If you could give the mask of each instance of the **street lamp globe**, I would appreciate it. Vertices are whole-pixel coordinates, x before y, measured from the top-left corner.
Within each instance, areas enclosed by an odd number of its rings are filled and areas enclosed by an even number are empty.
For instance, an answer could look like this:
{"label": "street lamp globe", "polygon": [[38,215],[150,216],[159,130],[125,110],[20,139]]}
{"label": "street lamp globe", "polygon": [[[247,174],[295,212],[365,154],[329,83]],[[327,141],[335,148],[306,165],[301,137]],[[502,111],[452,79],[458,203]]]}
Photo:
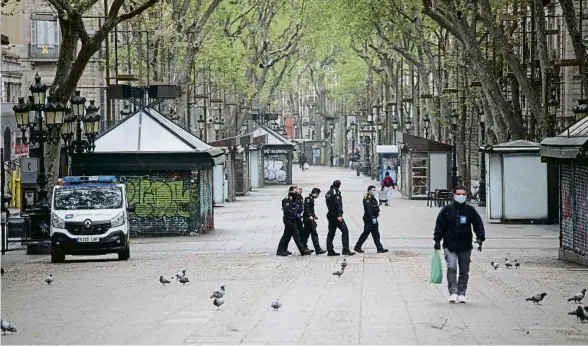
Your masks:
{"label": "street lamp globe", "polygon": [[90,105],[86,109],[86,115],[83,120],[84,122],[84,131],[88,137],[95,136],[98,134],[99,130],[100,116],[98,112],[99,111],[99,107],[95,105],[95,101],[90,99]]}
{"label": "street lamp globe", "polygon": [[377,127],[378,131],[382,131],[383,127],[383,123],[384,122],[380,121],[377,123]]}
{"label": "street lamp globe", "polygon": [[72,113],[72,109],[67,109],[65,115],[63,125],[61,129],[61,135],[67,146],[68,139],[69,139],[73,136],[75,127],[75,119]]}
{"label": "street lamp globe", "polygon": [[335,129],[335,125],[331,123],[330,125],[330,129],[333,130]]}
{"label": "street lamp globe", "polygon": [[424,124],[424,128],[427,130],[429,129],[431,124],[431,120],[428,114],[426,115],[425,116],[423,120]]}
{"label": "street lamp globe", "polygon": [[398,124],[399,124],[397,117],[394,117],[392,121],[392,126],[394,131],[395,129],[395,132],[398,128]]}
{"label": "street lamp globe", "polygon": [[205,125],[205,120],[203,115],[200,115],[198,121],[197,119],[198,125],[198,126],[201,132],[204,129]]}
{"label": "street lamp globe", "polygon": [[405,129],[407,132],[410,131],[411,127],[412,121],[410,117],[407,117],[407,118],[405,122]]}
{"label": "street lamp globe", "polygon": [[553,115],[554,113],[555,115],[559,106],[559,103],[556,97],[555,87],[552,87],[551,94],[547,104],[548,105],[549,113]]}
{"label": "street lamp globe", "polygon": [[86,99],[85,98],[80,96],[80,91],[76,90],[74,94],[75,95],[71,97],[70,101],[72,108],[73,116],[77,119],[82,119],[82,118],[84,114]]}
{"label": "street lamp globe", "polygon": [[13,109],[17,123],[17,125],[22,131],[26,131],[28,129],[30,122],[29,111],[30,113],[30,105],[26,104],[23,97],[18,97],[18,103],[13,108]]}
{"label": "street lamp globe", "polygon": [[45,124],[49,127],[57,126],[61,126],[63,123],[64,116],[66,109],[65,105],[58,101],[57,97],[49,97],[48,102],[43,109],[45,113]]}
{"label": "street lamp globe", "polygon": [[31,91],[33,98],[33,102],[36,107],[42,107],[46,102],[46,92],[48,88],[49,87],[41,83],[41,78],[37,72],[34,78],[35,82],[35,83],[30,86],[29,90]]}
{"label": "street lamp globe", "polygon": [[454,109],[450,115],[451,126],[455,128],[457,126],[458,122],[458,115],[455,109]]}
{"label": "street lamp globe", "polygon": [[215,131],[218,131],[220,128],[220,121],[218,120],[217,119],[214,123],[214,127]]}

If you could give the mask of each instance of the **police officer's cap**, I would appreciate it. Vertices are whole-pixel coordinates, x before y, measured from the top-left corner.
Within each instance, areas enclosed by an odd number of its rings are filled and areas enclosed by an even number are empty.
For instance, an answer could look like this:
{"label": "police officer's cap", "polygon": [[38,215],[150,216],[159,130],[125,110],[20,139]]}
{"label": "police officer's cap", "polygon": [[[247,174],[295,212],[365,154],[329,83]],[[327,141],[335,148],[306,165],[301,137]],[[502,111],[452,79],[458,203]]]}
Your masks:
{"label": "police officer's cap", "polygon": [[341,184],[340,180],[335,180],[332,185],[333,186],[336,188],[339,188]]}
{"label": "police officer's cap", "polygon": [[318,188],[313,188],[311,192],[311,194],[316,194],[314,193],[319,194],[321,193],[321,190]]}

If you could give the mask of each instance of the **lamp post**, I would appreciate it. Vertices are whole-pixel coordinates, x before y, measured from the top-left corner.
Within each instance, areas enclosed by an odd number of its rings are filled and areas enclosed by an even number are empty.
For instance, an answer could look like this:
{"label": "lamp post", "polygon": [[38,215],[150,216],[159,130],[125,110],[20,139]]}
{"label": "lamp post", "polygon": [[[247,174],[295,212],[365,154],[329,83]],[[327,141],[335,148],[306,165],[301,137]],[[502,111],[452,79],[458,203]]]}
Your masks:
{"label": "lamp post", "polygon": [[481,153],[480,174],[478,206],[482,207],[486,207],[486,174],[485,151],[485,117],[483,113],[481,113],[480,116],[481,143],[484,148]]}
{"label": "lamp post", "polygon": [[[75,91],[74,96],[70,99],[71,109],[67,109],[63,127],[61,129],[61,137],[64,141],[65,146],[68,154],[76,153],[79,154],[86,152],[93,152],[95,148],[95,139],[99,131],[100,120],[99,109],[94,100],[90,100],[90,105],[85,107],[86,99],[80,96],[80,91]],[[83,123],[83,129],[86,139],[82,138],[82,121]]]}
{"label": "lamp post", "polygon": [[[38,198],[30,214],[33,227],[33,236],[43,237],[49,235],[43,235],[41,231],[40,222],[45,222],[48,226],[49,220],[49,211],[48,193],[46,189],[47,179],[45,170],[44,153],[45,142],[56,144],[60,142],[60,137],[59,133],[63,122],[66,109],[64,105],[57,100],[57,98],[51,97],[47,99],[46,94],[48,87],[41,83],[41,78],[37,73],[34,78],[35,82],[29,89],[33,95],[28,99],[32,102],[25,104],[25,98],[19,98],[18,104],[13,107],[18,126],[22,132],[22,138],[24,143],[39,143],[39,169],[36,180],[38,193]],[[31,110],[33,110],[33,119],[30,118]],[[27,138],[26,133],[28,129],[29,137]],[[44,111],[45,117],[42,116]],[[45,130],[43,124],[47,129]]]}
{"label": "lamp post", "polygon": [[452,132],[453,141],[452,156],[452,188],[455,188],[457,185],[457,173],[456,140],[456,133],[455,133],[457,128],[458,116],[457,111],[456,113],[455,108],[450,115],[451,126]]}
{"label": "lamp post", "polygon": [[331,122],[329,126],[330,128],[330,133],[329,137],[330,141],[329,145],[330,147],[330,166],[333,167],[334,165],[333,142],[333,134],[335,126],[335,124]]}
{"label": "lamp post", "polygon": [[428,139],[428,132],[431,124],[431,120],[428,114],[426,114],[423,120],[425,132],[425,138]]}
{"label": "lamp post", "polygon": [[380,139],[382,138],[383,122],[380,120],[376,123],[377,127],[378,145],[382,144],[382,140]]}
{"label": "lamp post", "polygon": [[396,132],[398,128],[399,123],[397,117],[394,117],[392,121],[393,135],[393,145],[396,145]]}
{"label": "lamp post", "polygon": [[410,116],[409,115],[405,121],[405,130],[407,134],[410,134],[411,129],[412,121]]}
{"label": "lamp post", "polygon": [[555,85],[551,85],[551,90],[550,97],[547,103],[548,107],[549,114],[550,120],[551,118],[549,129],[550,133],[548,134],[551,136],[555,135],[554,130],[556,122],[555,120],[557,115],[557,110],[559,106],[559,103],[556,96],[556,89]]}

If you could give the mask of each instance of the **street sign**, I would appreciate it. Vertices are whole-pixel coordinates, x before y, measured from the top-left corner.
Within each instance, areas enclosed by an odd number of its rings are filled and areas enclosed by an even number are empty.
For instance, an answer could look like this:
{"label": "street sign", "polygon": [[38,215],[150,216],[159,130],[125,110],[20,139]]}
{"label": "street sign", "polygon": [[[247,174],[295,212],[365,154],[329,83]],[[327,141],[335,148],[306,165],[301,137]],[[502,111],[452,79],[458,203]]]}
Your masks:
{"label": "street sign", "polygon": [[21,160],[20,165],[21,169],[21,173],[37,173],[38,171],[38,158],[26,158],[22,157]]}

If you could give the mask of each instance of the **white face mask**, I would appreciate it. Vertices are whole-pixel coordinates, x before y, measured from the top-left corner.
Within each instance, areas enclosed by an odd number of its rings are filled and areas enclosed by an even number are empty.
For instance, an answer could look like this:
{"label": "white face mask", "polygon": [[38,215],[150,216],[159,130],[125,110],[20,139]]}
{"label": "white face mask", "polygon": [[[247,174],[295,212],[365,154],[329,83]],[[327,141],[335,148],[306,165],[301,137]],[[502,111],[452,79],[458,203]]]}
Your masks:
{"label": "white face mask", "polygon": [[377,195],[377,191],[375,190],[371,190],[373,191],[370,191],[372,196],[376,197]]}
{"label": "white face mask", "polygon": [[456,195],[455,194],[454,199],[457,203],[461,204],[465,203],[465,202],[467,198],[467,196],[463,195]]}

